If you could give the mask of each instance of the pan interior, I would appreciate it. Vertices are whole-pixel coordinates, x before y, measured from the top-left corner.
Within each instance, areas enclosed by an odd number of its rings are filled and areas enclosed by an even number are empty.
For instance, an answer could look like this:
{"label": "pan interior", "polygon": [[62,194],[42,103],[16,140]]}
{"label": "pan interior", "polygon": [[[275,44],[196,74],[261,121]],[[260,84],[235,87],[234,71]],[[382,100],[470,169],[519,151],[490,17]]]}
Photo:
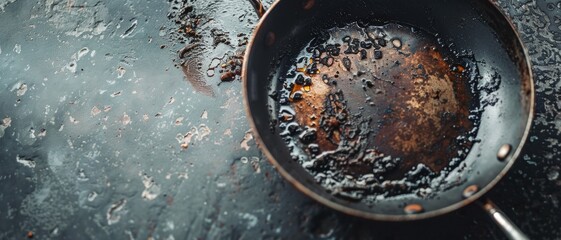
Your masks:
{"label": "pan interior", "polygon": [[475,142],[482,106],[494,103],[480,100],[480,92],[493,93],[497,88],[500,80],[498,75],[490,79],[481,79],[473,56],[466,53],[453,52],[440,38],[415,27],[392,23],[362,26],[354,22],[345,26],[319,31],[294,59],[286,58],[277,82],[275,97],[279,133],[292,149],[291,157],[311,173],[314,179],[334,195],[352,200],[373,203],[378,199],[410,194],[428,198],[442,188],[449,188],[451,184],[445,180],[452,171],[460,166]]}
{"label": "pan interior", "polygon": [[[265,151],[284,176],[307,194],[332,207],[360,216],[385,220],[412,219],[449,211],[465,202],[465,189],[469,187],[483,192],[507,171],[513,161],[497,161],[497,150],[506,143],[513,147],[510,156],[515,156],[525,137],[531,110],[531,79],[523,48],[505,18],[488,1],[379,1],[316,1],[312,7],[299,1],[279,1],[258,28],[246,59],[246,99],[256,133],[262,140]],[[406,206],[415,206],[414,211]]]}

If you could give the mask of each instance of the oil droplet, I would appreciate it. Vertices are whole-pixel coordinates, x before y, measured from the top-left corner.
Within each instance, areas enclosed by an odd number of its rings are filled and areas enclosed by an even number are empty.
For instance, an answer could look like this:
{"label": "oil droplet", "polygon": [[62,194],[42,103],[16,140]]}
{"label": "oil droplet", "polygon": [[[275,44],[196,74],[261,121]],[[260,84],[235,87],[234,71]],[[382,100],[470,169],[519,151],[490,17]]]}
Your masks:
{"label": "oil droplet", "polygon": [[309,86],[304,86],[303,89],[305,92],[309,92],[311,89],[311,87]]}
{"label": "oil droplet", "polygon": [[420,213],[424,211],[423,207],[419,204],[409,204],[404,208],[404,212],[407,214],[416,214]]}

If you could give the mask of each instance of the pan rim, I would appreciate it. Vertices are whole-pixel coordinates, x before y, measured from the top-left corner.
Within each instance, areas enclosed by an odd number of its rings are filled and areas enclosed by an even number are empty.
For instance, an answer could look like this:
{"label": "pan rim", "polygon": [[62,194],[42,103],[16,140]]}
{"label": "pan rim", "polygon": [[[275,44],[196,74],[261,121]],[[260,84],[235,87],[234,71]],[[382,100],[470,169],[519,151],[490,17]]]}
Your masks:
{"label": "pan rim", "polygon": [[530,92],[528,99],[530,105],[526,125],[521,139],[506,164],[496,177],[475,194],[470,197],[436,210],[415,214],[392,215],[362,211],[330,200],[313,191],[298,180],[287,171],[282,166],[271,153],[266,146],[256,127],[254,116],[251,112],[249,101],[247,75],[249,66],[248,61],[255,40],[257,35],[268,16],[282,0],[275,0],[259,21],[251,35],[244,56],[241,78],[242,82],[242,91],[244,108],[252,132],[259,148],[265,155],[270,163],[274,166],[284,179],[293,185],[296,189],[318,202],[330,208],[346,214],[371,220],[395,222],[419,220],[431,218],[439,216],[455,211],[476,201],[489,191],[507,174],[518,158],[525,145],[533,123],[535,111],[535,91],[533,70],[528,50],[523,41],[518,30],[510,18],[491,0],[481,0],[490,4],[510,26],[510,30],[515,34],[516,40],[520,45],[524,54],[525,64],[528,70],[528,74],[530,85]]}

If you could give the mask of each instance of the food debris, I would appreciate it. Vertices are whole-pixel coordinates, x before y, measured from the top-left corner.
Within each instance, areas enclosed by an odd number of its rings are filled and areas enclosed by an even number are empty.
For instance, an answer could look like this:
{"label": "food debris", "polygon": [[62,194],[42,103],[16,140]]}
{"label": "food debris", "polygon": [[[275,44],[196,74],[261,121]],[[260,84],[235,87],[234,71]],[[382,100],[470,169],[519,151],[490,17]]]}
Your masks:
{"label": "food debris", "polygon": [[229,128],[225,130],[223,134],[223,135],[228,136],[232,136],[232,133],[231,128],[230,130]]}
{"label": "food debris", "polygon": [[213,46],[215,47],[219,45],[221,43],[228,45],[232,44],[231,43],[230,39],[227,32],[225,32],[222,30],[215,28],[213,29],[211,29],[211,35],[213,38]]}
{"label": "food debris", "polygon": [[246,150],[247,152],[250,148],[251,147],[247,144],[253,139],[253,136],[251,130],[250,130],[246,132],[242,141],[241,142],[240,147]]}
{"label": "food debris", "polygon": [[170,97],[166,105],[169,105],[174,103],[175,102],[175,98],[174,97]]}
{"label": "food debris", "polygon": [[19,96],[23,96],[27,91],[28,89],[27,84],[23,83],[22,84],[21,83],[17,89],[16,94],[19,98]]}
{"label": "food debris", "polygon": [[259,165],[260,159],[257,157],[252,157],[251,160],[251,164],[256,174],[257,172],[257,174],[261,173],[260,163]]}
{"label": "food debris", "polygon": [[199,127],[198,132],[197,141],[201,141],[204,137],[209,136],[211,132],[210,127],[209,129],[207,125],[201,124]]}
{"label": "food debris", "polygon": [[6,129],[11,126],[11,120],[12,122],[11,118],[7,117],[6,117],[4,118],[3,118],[1,123],[0,126],[0,138],[4,136],[5,130]]}
{"label": "food debris", "polygon": [[16,161],[21,164],[27,167],[31,168],[35,168],[36,164],[35,161],[34,161],[30,159],[25,159],[24,157],[20,157],[18,154],[16,157]]}
{"label": "food debris", "polygon": [[126,72],[126,69],[124,67],[120,66],[119,66],[116,71],[117,71],[118,75],[117,78],[122,78]]}
{"label": "food debris", "polygon": [[121,95],[121,91],[116,91],[118,92],[114,92],[112,95],[111,93],[111,97],[116,97]]}
{"label": "food debris", "polygon": [[124,113],[124,114],[121,119],[122,124],[125,125],[129,125],[131,123],[131,119],[129,115],[126,114],[128,113]]}
{"label": "food debris", "polygon": [[69,118],[70,122],[74,124],[78,124],[80,122],[74,118],[75,117],[69,116]]}
{"label": "food debris", "polygon": [[42,128],[37,136],[40,137],[45,137],[47,132],[45,128]]}
{"label": "food debris", "polygon": [[220,80],[223,82],[227,82],[235,80],[239,80],[241,75],[243,59],[243,52],[239,52],[232,55],[228,55],[224,58],[223,62],[220,66],[220,70],[219,71],[221,74]]}
{"label": "food debris", "polygon": [[228,72],[223,73],[220,78],[221,81],[230,81],[234,80],[234,79],[236,75],[234,72],[232,72],[228,71]]}
{"label": "food debris", "polygon": [[188,148],[190,143],[191,143],[191,138],[192,140],[193,134],[191,132],[187,132],[187,133],[183,135],[184,134],[178,134],[177,138],[180,144],[180,147],[185,150],[186,149]]}
{"label": "food debris", "polygon": [[175,120],[175,125],[178,126],[183,125],[182,122],[184,119],[184,117],[180,117]]}
{"label": "food debris", "polygon": [[98,107],[97,109],[97,106],[94,106],[91,110],[91,115],[94,116],[99,115],[97,114],[101,113],[101,111]]}
{"label": "food debris", "polygon": [[153,200],[160,194],[161,190],[160,186],[156,184],[152,177],[150,177],[145,174],[144,175],[142,181],[145,188],[142,193],[141,195],[143,199],[148,200]]}
{"label": "food debris", "polygon": [[200,124],[198,128],[196,127],[192,127],[192,129],[188,132],[184,134],[177,134],[176,138],[178,141],[182,149],[187,149],[191,143],[192,142],[194,136],[194,140],[198,141],[202,141],[205,137],[209,136],[211,132],[210,128],[204,124]]}
{"label": "food debris", "polygon": [[126,204],[127,203],[126,199],[122,199],[112,204],[110,208],[108,210],[106,216],[108,224],[108,225],[112,225],[118,222],[119,222],[120,218],[121,218],[121,214],[120,214],[122,210]]}
{"label": "food debris", "polygon": [[6,117],[2,119],[2,124],[1,126],[7,127],[6,128],[11,126],[11,123],[12,121],[10,117]]}

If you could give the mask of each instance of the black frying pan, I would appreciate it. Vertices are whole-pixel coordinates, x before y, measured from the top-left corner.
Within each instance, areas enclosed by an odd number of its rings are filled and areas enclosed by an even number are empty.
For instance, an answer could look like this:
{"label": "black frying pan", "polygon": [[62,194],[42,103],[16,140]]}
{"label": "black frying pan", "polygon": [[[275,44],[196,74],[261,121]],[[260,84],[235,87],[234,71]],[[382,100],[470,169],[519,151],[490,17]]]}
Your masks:
{"label": "black frying pan", "polygon": [[[447,213],[474,202],[492,188],[510,169],[520,152],[530,129],[534,105],[533,81],[527,53],[511,23],[490,1],[423,0],[419,1],[389,0],[344,1],[284,0],[276,1],[267,12],[257,0],[251,3],[262,17],[246,50],[242,74],[246,109],[259,145],[268,158],[284,177],[302,192],[325,205],[345,213],[374,220],[395,221],[423,219]],[[287,146],[287,139],[282,133],[286,124],[281,111],[283,104],[291,105],[298,113],[289,116],[289,121],[295,121],[303,128],[308,118],[327,120],[311,124],[321,125],[304,147],[303,153],[319,158],[310,146],[327,149],[334,139],[340,140],[346,136],[342,131],[333,136],[333,129],[342,129],[350,124],[349,116],[367,116],[366,126],[376,129],[361,136],[373,140],[363,146],[378,150],[398,157],[405,170],[414,169],[421,163],[433,174],[444,171],[449,178],[445,187],[435,188],[429,195],[409,194],[398,195],[406,187],[388,184],[371,187],[385,180],[381,177],[371,186],[366,185],[346,196],[340,190],[329,189],[314,173],[339,167],[362,176],[374,165],[368,165],[366,170],[345,163],[345,158],[332,159],[328,168],[323,168],[314,162],[312,170],[304,168],[302,159],[294,157],[293,148]],[[352,23],[360,29],[373,29],[369,26],[384,26],[387,31],[406,31],[397,43],[387,34],[369,35],[366,30],[358,30],[364,41],[375,46],[370,48],[361,42],[355,51],[349,46],[348,55],[342,45],[337,57],[324,53],[327,39],[325,31],[344,42],[353,42],[337,34],[337,30]],[[482,206],[512,239],[527,238],[489,200],[481,201]],[[290,71],[288,66],[298,65],[297,58],[306,48],[311,58],[305,60],[307,65],[299,74],[311,79],[312,83],[295,83],[297,77],[284,73]],[[416,67],[424,71],[424,79],[447,79],[454,90],[451,99],[446,97],[446,88],[441,81],[428,82],[421,88],[409,83],[420,77],[407,71]],[[359,82],[362,74],[354,66],[361,56],[363,48],[367,64],[361,66],[375,68],[386,77],[369,76],[367,81]],[[435,47],[428,48],[414,39],[419,30],[436,40]],[[470,139],[477,139],[458,147],[451,147],[466,128],[472,135]],[[369,194],[381,194],[384,190],[398,193],[367,202],[360,199]],[[344,107],[340,108],[332,101],[338,89],[345,93]],[[309,67],[316,61],[319,67],[327,62],[332,56],[339,69]],[[330,112],[345,113],[346,118],[333,120],[318,116]],[[414,106],[437,117],[431,120],[419,120],[418,110],[410,106]],[[419,99],[434,104],[426,111],[427,105],[410,105]],[[375,86],[369,79],[383,80],[375,91],[369,88]],[[311,128],[306,128],[292,135],[304,136]],[[380,67],[383,58],[395,64]],[[349,56],[353,66],[343,61],[344,54]],[[464,121],[475,112],[477,121]],[[367,106],[390,106],[403,110]],[[321,45],[319,53],[311,44]],[[367,158],[363,154],[359,154],[360,162]],[[377,55],[376,50],[383,51],[384,57]],[[331,81],[339,74],[338,84]],[[377,161],[383,158],[370,158],[371,163]],[[283,99],[280,93],[289,89]],[[311,85],[314,90],[303,88]],[[408,128],[414,130],[404,134]]]}

